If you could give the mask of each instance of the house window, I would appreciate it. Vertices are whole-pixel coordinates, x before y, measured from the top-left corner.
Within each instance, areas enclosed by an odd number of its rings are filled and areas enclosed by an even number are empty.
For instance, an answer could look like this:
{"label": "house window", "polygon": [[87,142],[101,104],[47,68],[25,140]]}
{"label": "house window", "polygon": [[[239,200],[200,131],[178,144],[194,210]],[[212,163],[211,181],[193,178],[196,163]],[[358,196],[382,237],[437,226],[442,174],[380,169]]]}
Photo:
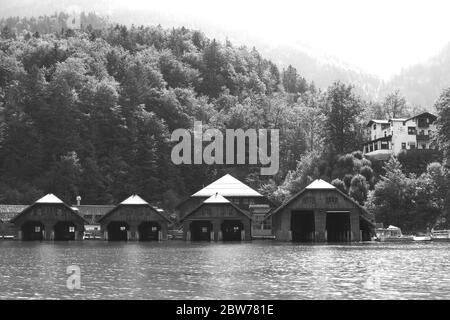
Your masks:
{"label": "house window", "polygon": [[416,144],[414,143],[410,143],[410,149],[415,149],[416,148]]}
{"label": "house window", "polygon": [[416,133],[416,128],[414,127],[408,127],[408,135],[415,135]]}
{"label": "house window", "polygon": [[71,226],[69,228],[69,232],[71,233],[75,232],[75,227]]}
{"label": "house window", "polygon": [[422,144],[421,147],[422,145],[422,149],[426,149],[426,144]]}
{"label": "house window", "polygon": [[39,233],[41,230],[40,226],[36,226],[35,225],[34,232]]}
{"label": "house window", "polygon": [[406,143],[402,143],[402,149],[406,149]]}
{"label": "house window", "polygon": [[121,226],[120,229],[120,231],[125,231],[126,229],[126,227],[125,226]]}
{"label": "house window", "polygon": [[151,230],[153,231],[151,232],[156,232],[157,231],[157,227],[156,226],[152,226]]}
{"label": "house window", "polygon": [[373,130],[376,130],[376,124],[373,125]]}
{"label": "house window", "polygon": [[303,199],[303,203],[306,204],[315,204],[315,198],[313,197],[306,197]]}
{"label": "house window", "polygon": [[382,150],[386,150],[389,149],[388,144],[388,142],[384,141],[382,142],[381,143],[381,148]]}
{"label": "house window", "polygon": [[208,228],[206,227],[202,227],[201,230],[202,233],[207,233],[208,232]]}
{"label": "house window", "polygon": [[335,197],[327,197],[326,200],[327,203],[330,204],[334,204],[338,202],[338,199]]}

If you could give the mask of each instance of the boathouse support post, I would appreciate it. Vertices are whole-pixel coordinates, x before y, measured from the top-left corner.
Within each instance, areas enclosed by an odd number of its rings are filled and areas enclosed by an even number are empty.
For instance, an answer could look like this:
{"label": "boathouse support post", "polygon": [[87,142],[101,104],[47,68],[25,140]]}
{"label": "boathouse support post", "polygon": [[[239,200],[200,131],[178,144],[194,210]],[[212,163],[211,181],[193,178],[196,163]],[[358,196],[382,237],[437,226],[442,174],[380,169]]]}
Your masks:
{"label": "boathouse support post", "polygon": [[360,235],[359,213],[358,209],[352,209],[350,213],[350,218],[351,236],[349,240],[350,241],[359,241],[361,240]]}
{"label": "boathouse support post", "polygon": [[50,241],[54,240],[54,227],[52,224],[48,223],[43,223],[44,227],[43,236],[43,240]]}
{"label": "boathouse support post", "polygon": [[190,225],[191,223],[187,220],[186,219],[183,223],[183,230],[184,240],[186,241],[190,241],[191,239]]}
{"label": "boathouse support post", "polygon": [[104,231],[104,240],[108,241],[108,231]]}
{"label": "boathouse support post", "polygon": [[166,223],[162,223],[161,226],[161,231],[160,229],[161,235],[161,241],[169,240],[168,239],[167,234],[169,233],[167,231],[168,227]]}
{"label": "boathouse support post", "polygon": [[211,237],[211,241],[220,241],[219,233],[221,233],[221,221],[219,220],[215,220],[211,223],[213,224],[213,228]]}
{"label": "boathouse support post", "polygon": [[137,223],[130,223],[129,225],[129,229],[127,233],[127,240],[130,241],[138,241],[138,228],[136,224]]}
{"label": "boathouse support post", "polygon": [[317,242],[322,242],[326,241],[326,234],[325,236],[326,230],[326,210],[320,209],[316,209],[318,210],[314,210],[314,214],[315,232],[315,239],[313,239]]}

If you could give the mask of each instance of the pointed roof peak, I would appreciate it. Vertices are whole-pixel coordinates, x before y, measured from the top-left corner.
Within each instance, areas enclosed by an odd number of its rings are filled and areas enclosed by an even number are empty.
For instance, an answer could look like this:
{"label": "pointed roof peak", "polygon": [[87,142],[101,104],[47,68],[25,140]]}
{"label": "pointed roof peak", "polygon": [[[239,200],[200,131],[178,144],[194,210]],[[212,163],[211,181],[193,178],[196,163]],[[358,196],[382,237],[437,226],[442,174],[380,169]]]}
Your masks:
{"label": "pointed roof peak", "polygon": [[248,186],[228,173],[220,178],[210,184],[192,195],[194,197],[211,197],[217,193],[225,197],[234,196],[244,196],[263,197],[260,193],[253,189]]}
{"label": "pointed roof peak", "polygon": [[64,203],[64,202],[53,194],[48,194],[36,201],[36,203]]}
{"label": "pointed roof peak", "polygon": [[312,189],[336,189],[336,187],[335,187],[329,183],[321,179],[317,179],[314,181],[305,188],[309,190]]}
{"label": "pointed roof peak", "polygon": [[213,195],[204,201],[203,203],[230,203],[230,201],[226,199],[226,198],[221,195],[217,193],[214,195]]}
{"label": "pointed roof peak", "polygon": [[120,204],[129,205],[148,205],[148,202],[147,202],[139,196],[135,194],[132,195],[120,203]]}

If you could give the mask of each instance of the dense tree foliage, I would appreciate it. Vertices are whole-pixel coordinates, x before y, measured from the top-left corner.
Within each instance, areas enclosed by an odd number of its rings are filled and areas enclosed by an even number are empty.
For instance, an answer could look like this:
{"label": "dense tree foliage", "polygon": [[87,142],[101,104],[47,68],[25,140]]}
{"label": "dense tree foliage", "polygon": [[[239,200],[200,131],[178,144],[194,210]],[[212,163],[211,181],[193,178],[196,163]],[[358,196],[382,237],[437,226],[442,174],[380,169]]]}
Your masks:
{"label": "dense tree foliage", "polygon": [[[337,81],[322,92],[300,75],[302,71],[290,66],[280,72],[274,63],[262,57],[255,48],[237,47],[228,41],[223,42],[207,38],[203,33],[184,28],[166,29],[159,27],[111,25],[94,14],[82,14],[76,31],[67,27],[68,14],[59,14],[48,17],[30,18],[12,18],[1,20],[0,45],[0,203],[29,203],[45,193],[54,192],[70,204],[81,194],[84,203],[117,203],[132,193],[137,193],[169,210],[183,198],[225,173],[230,171],[280,204],[318,177],[328,181],[360,203],[365,204],[383,222],[397,224],[411,230],[423,224],[432,225],[433,221],[447,222],[449,203],[448,168],[439,164],[427,165],[436,158],[425,160],[400,159],[405,168],[393,160],[384,167],[367,159],[358,151],[364,139],[363,130],[367,119],[409,115],[412,110],[398,91],[388,96],[382,103],[363,100],[356,95],[353,87]],[[192,129],[195,120],[201,120],[206,128],[227,129],[280,129],[280,170],[275,176],[261,177],[255,165],[174,165],[170,159],[173,144],[170,140],[171,132],[179,128]],[[449,153],[449,91],[445,91],[435,106],[439,113],[437,140],[448,159]]]}

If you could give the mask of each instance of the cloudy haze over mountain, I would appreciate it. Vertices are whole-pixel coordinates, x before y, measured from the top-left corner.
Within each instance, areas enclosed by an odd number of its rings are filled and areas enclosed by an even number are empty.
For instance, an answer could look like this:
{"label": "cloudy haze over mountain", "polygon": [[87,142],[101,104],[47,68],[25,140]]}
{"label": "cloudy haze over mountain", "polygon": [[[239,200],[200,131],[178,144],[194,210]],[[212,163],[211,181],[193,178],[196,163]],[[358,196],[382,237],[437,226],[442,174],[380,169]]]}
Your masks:
{"label": "cloudy haze over mountain", "polygon": [[448,1],[433,0],[395,1],[380,0],[374,1],[342,0],[289,1],[285,0],[277,1],[277,5],[267,1],[247,1],[229,0],[226,6],[221,2],[203,0],[183,1],[179,0],[151,1],[130,0],[125,3],[121,1],[87,1],[83,0],[41,1],[22,0],[13,2],[1,0],[1,16],[50,14],[56,11],[92,10],[109,17],[111,22],[140,25],[160,24],[164,27],[183,26],[201,30],[207,35],[221,40],[230,39],[234,44],[253,46],[281,67],[291,64],[298,69],[300,74],[323,88],[338,79],[354,84],[361,95],[377,99],[398,88],[407,98],[409,102],[427,107],[431,106],[443,88],[450,85],[450,53],[449,40],[450,20],[446,18],[450,8]]}

